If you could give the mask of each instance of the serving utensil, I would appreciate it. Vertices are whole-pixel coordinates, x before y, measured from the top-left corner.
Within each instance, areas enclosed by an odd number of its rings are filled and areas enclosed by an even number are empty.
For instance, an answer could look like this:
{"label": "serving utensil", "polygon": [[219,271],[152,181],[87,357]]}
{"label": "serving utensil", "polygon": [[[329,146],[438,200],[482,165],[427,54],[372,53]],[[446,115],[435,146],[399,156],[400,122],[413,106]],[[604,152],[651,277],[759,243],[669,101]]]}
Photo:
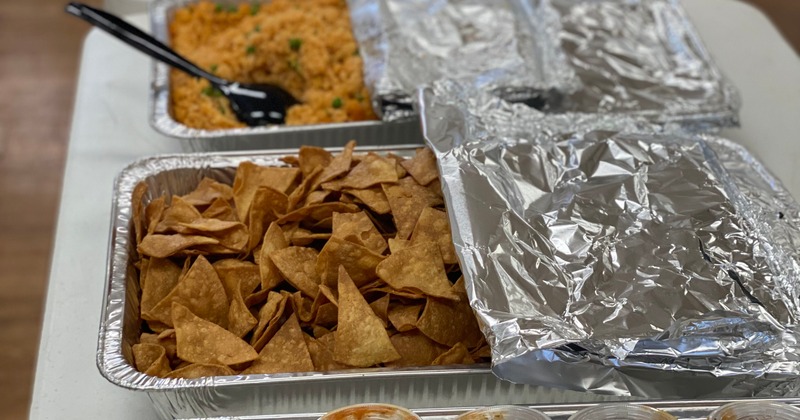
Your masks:
{"label": "serving utensil", "polygon": [[287,108],[300,102],[286,91],[278,86],[266,84],[247,84],[225,80],[202,69],[150,35],[110,13],[76,2],[70,2],[66,7],[66,12],[80,18],[105,31],[138,50],[160,61],[194,76],[206,79],[228,99],[238,119],[249,126],[260,126],[270,124],[284,124]]}

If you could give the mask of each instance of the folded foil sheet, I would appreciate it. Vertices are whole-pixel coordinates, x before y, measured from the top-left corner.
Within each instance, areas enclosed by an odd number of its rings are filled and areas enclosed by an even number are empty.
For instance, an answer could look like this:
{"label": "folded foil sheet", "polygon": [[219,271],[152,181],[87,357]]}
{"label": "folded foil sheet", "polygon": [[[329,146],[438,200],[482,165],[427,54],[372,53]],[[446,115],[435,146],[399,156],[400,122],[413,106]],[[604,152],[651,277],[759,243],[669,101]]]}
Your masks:
{"label": "folded foil sheet", "polygon": [[800,312],[800,222],[800,207],[780,184],[743,148],[723,139],[662,132],[663,128],[628,117],[568,115],[549,117],[528,108],[473,93],[451,82],[421,91],[424,134],[438,157],[453,233],[471,301],[493,351],[493,371],[501,378],[521,383],[550,385],[592,392],[664,398],[796,395],[799,389],[800,349],[796,328]]}
{"label": "folded foil sheet", "polygon": [[739,102],[735,89],[719,72],[677,0],[507,0],[495,2],[472,0],[349,0],[354,31],[365,63],[365,80],[372,91],[375,109],[382,111],[384,120],[392,120],[415,114],[410,105],[415,88],[446,78],[466,82],[511,101],[524,103],[550,113],[592,113],[636,115],[663,124],[678,122],[702,130],[737,125]]}
{"label": "folded foil sheet", "polygon": [[560,17],[560,45],[581,82],[583,88],[564,98],[560,111],[572,112],[625,113],[640,115],[660,123],[679,121],[704,126],[726,126],[738,124],[739,98],[733,86],[722,76],[677,0],[550,0]]}
{"label": "folded foil sheet", "polygon": [[540,107],[545,105],[547,97],[554,91],[572,91],[578,87],[575,75],[558,46],[558,14],[547,2],[524,0],[501,0],[488,2],[479,0],[348,0],[353,30],[364,62],[365,81],[372,92],[374,107],[387,122],[417,114],[413,109],[414,93],[419,86],[447,77],[466,80],[481,88]]}

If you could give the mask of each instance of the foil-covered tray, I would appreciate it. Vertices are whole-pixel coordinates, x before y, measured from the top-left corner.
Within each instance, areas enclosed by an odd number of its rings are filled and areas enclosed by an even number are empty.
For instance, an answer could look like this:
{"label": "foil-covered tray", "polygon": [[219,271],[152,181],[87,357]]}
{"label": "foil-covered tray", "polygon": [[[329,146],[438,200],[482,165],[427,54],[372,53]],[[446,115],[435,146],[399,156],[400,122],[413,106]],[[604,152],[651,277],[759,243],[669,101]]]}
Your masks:
{"label": "foil-covered tray", "polygon": [[[406,121],[391,123],[380,121],[367,121],[295,126],[270,126],[212,130],[197,129],[189,127],[175,120],[170,113],[170,66],[154,60],[152,68],[152,79],[149,102],[150,112],[150,123],[156,131],[176,139],[186,152],[250,150],[291,148],[303,145],[314,145],[322,147],[343,146],[349,139],[358,138],[361,145],[382,145],[422,143],[418,119],[414,118]],[[195,2],[197,0],[156,0],[150,4],[149,13],[152,35],[170,46],[169,25],[176,9]],[[225,0],[221,4],[236,4],[245,1]]]}
{"label": "foil-covered tray", "polygon": [[[138,341],[141,325],[138,308],[141,294],[134,265],[135,249],[132,238],[131,195],[134,188],[141,180],[148,184],[148,195],[143,198],[146,202],[163,194],[185,194],[192,190],[204,176],[231,184],[239,162],[251,161],[261,165],[285,166],[280,157],[298,154],[298,149],[270,151],[166,155],[142,159],[129,165],[116,179],[113,199],[106,286],[98,341],[97,364],[102,375],[111,382],[125,389],[147,392],[160,416],[165,419],[227,415],[247,415],[327,411],[337,407],[370,401],[380,401],[413,408],[477,404],[486,405],[609,400],[605,398],[508,383],[498,379],[492,374],[488,365],[472,365],[468,367],[394,369],[390,368],[349,370],[340,372],[235,376],[194,379],[163,379],[139,373],[132,364],[132,345]],[[393,147],[358,147],[357,152],[393,153],[403,156],[412,155],[418,146],[397,146]]]}
{"label": "foil-covered tray", "polygon": [[412,106],[417,87],[445,78],[459,79],[507,98],[525,102],[542,108],[555,99],[551,96],[558,92],[571,92],[578,88],[577,78],[557,43],[558,13],[546,2],[523,0],[498,0],[490,2],[477,0],[348,0],[353,28],[364,62],[365,81],[372,92],[374,108],[386,122],[417,115]]}
{"label": "foil-covered tray", "polygon": [[457,80],[514,102],[523,102],[549,113],[620,114],[643,117],[660,124],[678,123],[700,131],[738,125],[739,100],[735,89],[723,76],[709,54],[678,0],[506,0],[488,3],[471,0],[349,0],[354,31],[364,57],[366,82],[372,90],[375,110],[383,111],[384,120],[414,114],[407,103],[413,101],[415,88],[444,79]]}
{"label": "foil-covered tray", "polygon": [[453,233],[472,304],[492,348],[494,373],[516,383],[543,384],[576,390],[654,398],[707,398],[757,396],[795,396],[800,388],[798,332],[800,273],[800,207],[783,187],[746,149],[725,139],[668,132],[634,119],[569,116],[549,118],[527,108],[469,96],[450,85],[435,96],[432,89],[421,91],[424,135],[437,154]]}
{"label": "foil-covered tray", "polygon": [[583,88],[563,99],[562,110],[568,112],[617,113],[639,115],[659,123],[680,123],[697,128],[708,128],[738,125],[738,109],[740,105],[736,90],[723,76],[709,54],[678,0],[587,1],[583,0],[550,0],[560,17],[559,41]]}

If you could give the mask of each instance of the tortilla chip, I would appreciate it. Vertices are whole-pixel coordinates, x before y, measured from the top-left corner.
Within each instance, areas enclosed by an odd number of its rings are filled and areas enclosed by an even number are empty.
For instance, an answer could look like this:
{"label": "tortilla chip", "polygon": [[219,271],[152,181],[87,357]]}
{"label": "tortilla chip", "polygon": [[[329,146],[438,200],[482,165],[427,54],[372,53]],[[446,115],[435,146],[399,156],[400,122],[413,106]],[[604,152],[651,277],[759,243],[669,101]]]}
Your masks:
{"label": "tortilla chip", "polygon": [[179,223],[175,229],[178,233],[187,234],[196,234],[204,236],[212,237],[219,240],[219,245],[236,252],[243,252],[248,241],[248,231],[246,226],[242,223],[230,221],[224,221],[216,219],[205,219],[201,218],[191,223]]}
{"label": "tortilla chip", "polygon": [[367,367],[382,363],[398,360],[400,356],[392,345],[388,335],[381,322],[361,295],[344,267],[340,267],[338,282],[339,310],[338,315],[339,323],[335,334],[334,361],[356,367]]}
{"label": "tortilla chip", "polygon": [[236,295],[246,296],[252,293],[260,283],[259,267],[253,263],[236,259],[225,259],[214,262],[212,266],[216,272],[220,279],[229,303]]}
{"label": "tortilla chip", "polygon": [[166,376],[171,370],[168,358],[167,359],[165,347],[155,344],[141,344],[134,344],[132,348],[134,359],[134,363],[137,370],[151,376],[162,377]]}
{"label": "tortilla chip", "polygon": [[298,204],[304,201],[306,197],[312,190],[313,184],[323,170],[322,167],[317,167],[313,172],[303,179],[299,186],[293,190],[291,194],[288,197],[288,210],[296,209]]}
{"label": "tortilla chip", "polygon": [[241,338],[251,331],[258,324],[258,320],[253,316],[245,302],[242,293],[242,282],[248,280],[244,279],[239,279],[233,298],[230,303],[228,314],[228,331]]}
{"label": "tortilla chip", "polygon": [[352,140],[345,145],[345,147],[339,155],[335,156],[325,168],[317,181],[317,185],[334,179],[348,172],[352,161],[353,149],[355,148],[356,142]]}
{"label": "tortilla chip", "polygon": [[194,363],[234,365],[254,360],[258,355],[252,347],[240,338],[216,324],[207,321],[195,315],[186,307],[178,303],[172,303],[172,320],[175,325],[178,357],[183,360]]}
{"label": "tortilla chip", "polygon": [[296,316],[292,314],[270,341],[264,346],[251,366],[242,372],[242,374],[264,374],[298,372],[309,372],[315,369],[305,341],[304,334],[301,329]]}
{"label": "tortilla chip", "polygon": [[320,279],[315,268],[317,261],[317,251],[312,248],[298,247],[289,247],[276,250],[269,254],[269,257],[287,281],[303,293],[313,299],[317,296]]}
{"label": "tortilla chip", "polygon": [[306,322],[310,322],[313,316],[312,309],[313,302],[309,299],[305,297],[304,298],[300,292],[296,292],[291,295],[291,301],[293,310],[295,314],[296,314],[300,321]]}
{"label": "tortilla chip", "polygon": [[146,226],[147,230],[147,234],[153,234],[166,208],[165,197],[161,196],[153,200],[146,206],[145,211]]}
{"label": "tortilla chip", "polygon": [[293,223],[282,226],[283,231],[290,244],[294,246],[306,246],[317,240],[326,240],[331,237],[331,233],[316,233],[300,227],[298,223]]}
{"label": "tortilla chip", "polygon": [[390,295],[387,294],[382,297],[373,301],[369,305],[372,309],[375,314],[381,321],[385,329],[388,327],[388,311],[390,299]]}
{"label": "tortilla chip", "polygon": [[324,304],[323,304],[318,308],[313,320],[313,325],[318,326],[331,327],[335,326],[338,321],[338,307],[334,304],[329,302]]}
{"label": "tortilla chip", "polygon": [[256,351],[260,351],[274,335],[282,324],[281,320],[286,310],[288,299],[280,293],[270,292],[267,302],[259,312],[259,323],[251,338],[251,343]]}
{"label": "tortilla chip", "polygon": [[153,307],[151,311],[142,313],[142,318],[146,320],[158,321],[170,326],[174,326],[171,315],[173,303],[179,303],[201,318],[224,327],[227,321],[228,303],[227,296],[220,280],[211,264],[203,256],[199,256],[187,273],[178,283],[176,287],[162,300]]}
{"label": "tortilla chip", "polygon": [[377,214],[388,214],[391,210],[389,202],[381,187],[371,187],[373,188],[361,189],[345,189],[341,191],[353,196],[370,208],[374,212]]}
{"label": "tortilla chip", "polygon": [[394,161],[382,157],[374,153],[370,153],[345,176],[339,182],[340,188],[363,189],[383,183],[394,183],[398,181],[397,174]]}
{"label": "tortilla chip", "polygon": [[393,161],[395,165],[396,174],[398,179],[405,177],[408,173],[406,169],[400,164],[406,160],[406,159],[396,155],[390,153],[386,155],[386,159]]}
{"label": "tortilla chip", "polygon": [[400,332],[410,331],[416,328],[420,312],[422,309],[422,305],[394,305],[389,307],[387,317],[396,330]]}
{"label": "tortilla chip", "polygon": [[299,208],[279,218],[276,223],[283,224],[304,221],[312,221],[317,222],[332,217],[334,212],[345,213],[352,213],[360,210],[356,205],[337,202],[327,202]]}
{"label": "tortilla chip", "polygon": [[177,351],[177,347],[174,329],[169,329],[159,334],[141,333],[139,341],[142,344],[150,344],[160,346],[165,349],[167,358],[171,361],[176,359]]}
{"label": "tortilla chip", "polygon": [[245,303],[248,307],[252,307],[256,305],[259,305],[263,303],[267,300],[268,295],[272,290],[263,290],[259,289],[246,297],[245,299]]}
{"label": "tortilla chip", "polygon": [[191,223],[203,217],[200,213],[193,205],[188,203],[179,196],[173,196],[170,204],[164,211],[160,220],[155,228],[155,233],[174,232],[179,232],[175,229],[181,223]]}
{"label": "tortilla chip", "polygon": [[249,240],[247,250],[251,250],[255,248],[263,237],[267,226],[268,226],[286,212],[288,208],[288,197],[281,192],[275,189],[267,187],[261,187],[256,190],[252,200],[252,207],[248,217]]}
{"label": "tortilla chip", "polygon": [[458,262],[451,236],[451,231],[447,214],[441,211],[428,207],[422,211],[411,236],[411,244],[417,244],[421,242],[436,242],[438,246],[445,264],[454,264]]}
{"label": "tortilla chip", "polygon": [[328,335],[332,335],[331,331],[324,327],[317,325],[312,326],[312,331],[316,339],[319,339],[324,336]]}
{"label": "tortilla chip", "polygon": [[390,255],[376,267],[376,272],[379,277],[395,290],[412,291],[418,291],[427,295],[457,300],[459,299],[459,295],[451,290],[452,286],[447,277],[439,250],[438,244],[431,242],[424,242],[419,244],[406,247]]}
{"label": "tortilla chip", "polygon": [[366,213],[362,211],[357,213],[334,213],[332,219],[332,236],[353,242],[357,244],[362,245],[378,254],[382,254],[388,246],[386,241],[374,225]]}
{"label": "tortilla chip", "polygon": [[166,258],[177,254],[189,248],[201,245],[208,245],[219,244],[218,240],[210,237],[191,235],[187,235],[175,234],[171,235],[151,234],[144,237],[141,243],[137,246],[137,250],[140,254],[156,258]]}
{"label": "tortilla chip", "polygon": [[320,253],[316,263],[316,271],[321,277],[323,284],[334,286],[338,277],[338,267],[343,265],[357,286],[363,285],[375,279],[376,275],[376,267],[384,260],[383,256],[374,252],[363,246],[332,236],[325,245]]}
{"label": "tortilla chip", "polygon": [[219,199],[226,200],[233,200],[233,193],[231,187],[207,177],[202,179],[194,191],[181,197],[189,204],[197,207],[202,206],[206,206]]}
{"label": "tortilla chip", "polygon": [[411,244],[411,240],[402,239],[388,238],[388,244],[391,255],[407,247]]}
{"label": "tortilla chip", "polygon": [[439,175],[436,163],[436,158],[432,151],[428,148],[421,148],[416,150],[415,156],[411,159],[406,160],[400,163],[416,181],[421,185],[427,185],[434,180],[438,178]]}
{"label": "tortilla chip", "polygon": [[236,213],[229,203],[229,202],[221,198],[214,200],[208,208],[201,213],[202,217],[208,219],[216,219],[226,221],[239,221],[237,217]]}
{"label": "tortilla chip", "polygon": [[475,362],[470,355],[468,349],[461,343],[457,343],[449,350],[437,357],[432,363],[432,365],[442,365],[465,364],[474,364]]}
{"label": "tortilla chip", "polygon": [[419,185],[413,177],[406,177],[398,180],[398,184],[409,190],[413,194],[417,196],[430,207],[436,207],[444,204],[441,193],[438,193],[427,187]]}
{"label": "tortilla chip", "polygon": [[406,187],[401,185],[395,185],[383,184],[383,190],[386,196],[390,206],[393,218],[397,231],[396,239],[408,239],[421,213],[428,205],[425,200]]}
{"label": "tortilla chip", "polygon": [[142,271],[142,277],[146,276],[151,281],[142,284],[142,295],[140,303],[140,312],[148,312],[171,292],[177,284],[181,274],[181,268],[176,265],[167,259],[152,258],[143,261],[147,262],[146,269]]}
{"label": "tortilla chip", "polygon": [[307,206],[324,202],[327,197],[330,196],[331,192],[324,190],[316,190],[318,191],[313,191],[308,194],[304,202],[304,206]]}
{"label": "tortilla chip", "polygon": [[142,239],[146,234],[145,217],[145,210],[143,202],[143,198],[149,189],[145,182],[139,182],[135,187],[132,193],[131,200],[131,205],[132,211],[131,216],[133,224],[136,244],[140,243]]}
{"label": "tortilla chip", "polygon": [[298,155],[298,164],[304,178],[308,178],[317,168],[326,168],[333,161],[333,155],[324,149],[318,147],[308,146],[301,146]]}
{"label": "tortilla chip", "polygon": [[416,331],[402,332],[391,336],[390,339],[396,349],[401,356],[399,360],[387,364],[387,366],[399,367],[416,366],[430,366],[432,362],[449,348],[440,345],[430,339],[424,335]]}
{"label": "tortilla chip", "polygon": [[234,371],[227,366],[216,364],[190,364],[175,370],[168,374],[165,378],[178,379],[176,378],[191,379],[195,379],[205,377],[228,376],[236,375]]}
{"label": "tortilla chip", "polygon": [[314,366],[314,370],[323,372],[337,370],[347,369],[348,367],[333,360],[333,353],[330,348],[324,345],[314,338],[313,338],[304,333],[304,337]]}
{"label": "tortilla chip", "polygon": [[470,305],[464,286],[463,276],[451,289],[461,298],[457,301],[440,299],[429,297],[422,314],[416,324],[417,328],[428,337],[441,344],[451,347],[460,342],[464,342],[470,347],[477,345],[483,338],[476,318]]}
{"label": "tortilla chip", "polygon": [[[281,193],[286,194],[294,184],[301,170],[294,168],[263,167],[247,161],[241,163],[237,169],[233,187],[234,200],[236,207],[238,219],[242,221],[250,220],[248,216],[256,192],[259,188],[266,187]],[[261,234],[257,235],[260,239]]]}
{"label": "tortilla chip", "polygon": [[267,230],[262,241],[262,247],[259,252],[260,256],[259,261],[261,284],[261,290],[271,290],[282,282],[284,278],[268,254],[289,247],[282,229],[276,223],[272,223]]}

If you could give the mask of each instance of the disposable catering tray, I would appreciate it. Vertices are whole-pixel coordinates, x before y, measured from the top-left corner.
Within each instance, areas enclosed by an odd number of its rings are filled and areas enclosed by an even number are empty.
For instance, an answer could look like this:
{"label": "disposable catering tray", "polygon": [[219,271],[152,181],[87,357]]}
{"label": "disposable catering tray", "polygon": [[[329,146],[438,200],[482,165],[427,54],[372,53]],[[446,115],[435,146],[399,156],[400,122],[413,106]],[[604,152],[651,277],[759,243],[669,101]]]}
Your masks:
{"label": "disposable catering tray", "polygon": [[[140,291],[134,266],[135,248],[132,240],[131,195],[134,188],[141,180],[147,183],[149,192],[143,198],[144,204],[163,194],[185,194],[192,190],[204,176],[231,184],[237,165],[244,160],[261,165],[284,165],[280,158],[287,155],[297,155],[298,149],[271,151],[165,155],[143,159],[129,165],[117,178],[114,192],[105,296],[98,341],[97,362],[100,372],[111,382],[126,389],[147,392],[161,418],[184,418],[227,415],[253,415],[322,412],[343,406],[370,401],[378,401],[411,408],[509,404],[533,404],[619,400],[621,397],[606,397],[534,386],[516,385],[501,381],[492,374],[488,365],[471,365],[462,367],[398,369],[394,368],[360,369],[326,373],[315,373],[229,376],[186,380],[157,378],[138,372],[132,364],[132,345],[137,342],[141,327],[138,311]],[[408,156],[419,146],[356,148],[357,153],[373,151]]]}
{"label": "disposable catering tray", "polygon": [[[679,420],[706,420],[711,412],[723,405],[731,402],[733,400],[699,400],[697,401],[650,401],[638,402],[634,404],[643,404],[663,411],[675,417]],[[553,420],[568,420],[570,416],[588,407],[595,405],[591,403],[584,403],[580,404],[560,404],[530,405],[526,406],[538,410],[549,416]],[[421,418],[427,420],[452,420],[478,407],[459,407],[457,408],[447,408],[412,410]],[[240,416],[234,417],[219,417],[205,420],[270,420],[275,419],[308,420],[317,420],[325,413],[305,413],[307,414],[283,415],[278,416],[272,415]],[[796,406],[800,405],[800,400],[794,399],[768,400],[769,401],[778,401]],[[603,417],[596,420],[605,420]]]}
{"label": "disposable catering tray", "polygon": [[[341,146],[350,139],[358,139],[360,145],[383,145],[423,143],[418,118],[395,122],[367,121],[296,126],[272,126],[211,130],[191,128],[175,120],[170,113],[170,97],[169,66],[154,60],[152,70],[152,81],[150,89],[150,123],[156,131],[176,139],[185,152],[252,150],[290,148],[302,145],[314,145],[324,147],[332,147]],[[196,0],[156,0],[151,4],[149,12],[152,34],[159,40],[170,46],[169,31],[169,24],[177,8],[196,2]],[[244,1],[230,1],[218,2],[222,4],[236,4]]]}

